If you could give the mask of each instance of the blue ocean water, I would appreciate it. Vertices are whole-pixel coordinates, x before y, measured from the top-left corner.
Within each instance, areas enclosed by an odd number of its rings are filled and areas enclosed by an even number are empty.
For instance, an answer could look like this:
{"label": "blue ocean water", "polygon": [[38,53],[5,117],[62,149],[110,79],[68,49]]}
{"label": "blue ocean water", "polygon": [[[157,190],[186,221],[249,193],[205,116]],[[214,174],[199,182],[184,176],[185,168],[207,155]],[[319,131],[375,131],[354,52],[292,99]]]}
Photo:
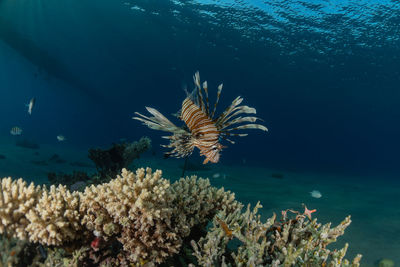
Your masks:
{"label": "blue ocean water", "polygon": [[[237,95],[243,96],[244,104],[257,108],[257,115],[269,129],[268,133],[254,130],[223,151],[220,164],[244,164],[287,170],[321,172],[370,177],[384,177],[395,182],[399,178],[400,119],[400,2],[392,0],[371,1],[321,0],[226,0],[187,1],[179,0],[78,0],[62,1],[0,0],[0,136],[9,136],[10,127],[20,126],[26,135],[37,143],[58,146],[57,135],[62,134],[67,137],[69,146],[85,149],[95,146],[106,146],[121,139],[136,140],[145,135],[152,139],[154,148],[160,156],[166,150],[158,146],[167,142],[161,138],[161,133],[149,129],[131,119],[135,111],[145,113],[145,105],[156,108],[169,118],[178,111],[185,96],[184,88],[193,89],[192,75],[198,70],[203,80],[208,80],[211,102],[214,102],[218,84],[224,83],[218,111],[222,112]],[[27,115],[25,105],[32,97],[37,99],[32,116]],[[379,190],[381,180],[376,182],[375,190]],[[394,240],[399,243],[399,233]]]}

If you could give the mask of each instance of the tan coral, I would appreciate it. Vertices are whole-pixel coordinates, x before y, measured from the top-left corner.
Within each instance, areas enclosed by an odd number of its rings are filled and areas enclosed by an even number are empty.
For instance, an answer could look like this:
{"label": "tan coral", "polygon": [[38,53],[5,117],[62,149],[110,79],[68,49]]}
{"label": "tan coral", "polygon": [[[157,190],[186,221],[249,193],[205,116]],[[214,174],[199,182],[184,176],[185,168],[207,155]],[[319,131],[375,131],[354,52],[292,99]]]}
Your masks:
{"label": "tan coral", "polygon": [[[160,263],[166,258],[178,252],[182,244],[182,239],[189,235],[192,227],[204,223],[220,209],[235,209],[237,204],[232,193],[212,187],[207,179],[199,179],[195,176],[181,180],[171,185],[169,181],[163,178],[161,171],[152,172],[150,168],[145,169],[141,168],[134,173],[123,169],[121,175],[108,183],[87,188],[81,195],[81,212],[85,213],[83,221],[89,229],[107,239],[119,232],[121,235],[118,239],[123,245],[126,255],[130,261],[138,263],[143,260]],[[107,231],[110,227],[112,231]]]}
{"label": "tan coral", "polygon": [[225,209],[230,210],[235,210],[239,204],[235,199],[235,194],[224,190],[223,188],[219,189],[212,187],[208,179],[197,178],[197,176],[190,176],[192,177],[182,178],[173,184],[171,188],[176,198],[174,202],[175,219],[177,220],[176,225],[178,231],[184,236],[189,235],[191,228],[195,225],[201,224],[206,222],[214,216],[217,211]]}
{"label": "tan coral", "polygon": [[[180,180],[172,185],[168,180],[162,178],[162,172],[141,168],[134,173],[123,169],[121,175],[107,183],[88,187],[81,193],[68,191],[65,186],[35,189],[32,184],[28,189],[22,180],[12,182],[10,178],[3,185],[4,204],[1,210],[3,216],[9,216],[16,210],[20,209],[26,211],[26,215],[21,214],[13,229],[11,222],[5,221],[3,228],[15,235],[16,226],[25,236],[29,235],[29,240],[48,245],[62,245],[82,237],[94,237],[90,233],[100,237],[105,240],[116,239],[121,242],[123,249],[119,255],[133,263],[160,263],[180,250],[184,238],[188,236],[193,226],[204,224],[219,210],[235,210],[238,204],[234,198],[234,194],[211,186],[209,180],[193,177]],[[13,191],[31,192],[31,200],[23,197],[20,203]],[[23,208],[25,204],[29,204],[27,208]]]}
{"label": "tan coral", "polygon": [[173,212],[171,204],[175,196],[168,190],[170,184],[168,180],[162,178],[162,171],[152,172],[151,168],[143,169],[137,169],[136,174],[123,169],[121,175],[108,183],[87,188],[81,196],[82,201],[81,212],[84,212],[83,222],[92,230],[96,230],[98,234],[106,238],[116,232],[107,230],[107,225],[115,230],[118,229],[121,234],[120,240],[131,261],[138,262],[143,259],[160,262],[167,256],[177,252],[181,244],[181,240],[172,230],[170,223]]}
{"label": "tan coral", "polygon": [[30,241],[37,242],[48,245],[60,245],[67,242],[75,240],[80,238],[83,230],[81,223],[81,217],[79,213],[79,196],[77,192],[72,193],[64,186],[60,185],[56,187],[53,185],[50,190],[44,189],[34,209],[30,209],[26,216],[29,222],[29,223],[25,230],[28,232]]}
{"label": "tan coral", "polygon": [[14,181],[10,178],[3,178],[0,182],[0,234],[6,233],[10,236],[15,237],[22,240],[26,240],[28,237],[27,233],[25,229],[29,223],[25,216],[36,204],[38,195],[41,191],[40,185],[35,187],[32,182],[28,187],[26,182],[20,178],[20,179]]}
{"label": "tan coral", "polygon": [[80,194],[81,199],[80,212],[83,215],[82,220],[82,224],[84,224],[88,230],[100,235],[107,240],[109,236],[119,233],[120,230],[118,225],[113,223],[113,219],[104,206],[104,203],[106,203],[108,195],[106,193],[106,186],[102,185],[95,186],[86,187],[84,192]]}

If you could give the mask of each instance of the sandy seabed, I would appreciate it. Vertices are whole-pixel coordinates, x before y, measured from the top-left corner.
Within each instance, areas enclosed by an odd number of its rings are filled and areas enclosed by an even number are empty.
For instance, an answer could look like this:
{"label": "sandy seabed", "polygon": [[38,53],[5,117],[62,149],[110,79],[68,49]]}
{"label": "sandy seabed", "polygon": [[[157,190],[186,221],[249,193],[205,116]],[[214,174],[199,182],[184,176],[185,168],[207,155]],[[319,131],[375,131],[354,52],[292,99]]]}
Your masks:
{"label": "sandy seabed", "polygon": [[[259,200],[264,207],[260,212],[264,219],[271,216],[274,212],[280,215],[280,211],[288,208],[302,210],[302,202],[310,209],[318,209],[314,214],[321,223],[332,222],[334,226],[339,223],[348,215],[352,216],[352,223],[344,235],[337,241],[336,246],[343,246],[346,241],[350,244],[347,255],[348,259],[353,257],[358,253],[362,253],[363,257],[361,266],[376,266],[376,262],[382,258],[388,258],[400,265],[400,211],[399,207],[400,181],[387,177],[362,177],[317,173],[298,172],[272,169],[244,164],[231,166],[221,164],[211,165],[209,170],[195,171],[187,171],[185,175],[196,175],[209,178],[213,186],[223,187],[234,192],[239,202],[255,204]],[[15,137],[2,137],[0,141],[0,152],[5,158],[0,157],[0,177],[10,176],[40,183],[47,182],[47,172],[61,172],[70,173],[74,170],[86,171],[92,174],[96,171],[94,167],[79,167],[70,163],[77,162],[91,164],[87,156],[87,150],[72,147],[65,143],[41,145],[39,149],[24,148],[15,146]],[[134,162],[132,168],[150,166],[153,170],[158,169],[163,170],[163,177],[174,181],[182,175],[183,160],[170,159],[166,160],[156,156],[147,155]],[[313,190],[318,190],[323,194],[321,198],[312,198],[309,192]],[[56,163],[48,160],[56,154],[66,162]]]}

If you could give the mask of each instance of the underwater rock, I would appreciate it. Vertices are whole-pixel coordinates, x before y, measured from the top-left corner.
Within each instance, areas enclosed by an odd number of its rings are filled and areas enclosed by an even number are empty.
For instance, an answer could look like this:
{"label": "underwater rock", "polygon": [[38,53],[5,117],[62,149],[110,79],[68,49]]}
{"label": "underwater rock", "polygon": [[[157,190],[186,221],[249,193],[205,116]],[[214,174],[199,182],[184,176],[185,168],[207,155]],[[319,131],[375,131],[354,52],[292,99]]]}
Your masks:
{"label": "underwater rock", "polygon": [[379,267],[394,267],[395,265],[394,261],[390,259],[384,258],[380,260],[377,265]]}
{"label": "underwater rock", "polygon": [[48,166],[48,162],[44,160],[31,160],[30,162],[35,165],[42,166]]}
{"label": "underwater rock", "polygon": [[271,176],[273,178],[279,179],[283,179],[284,177],[285,176],[281,173],[272,173]]}
{"label": "underwater rock", "polygon": [[18,139],[16,142],[16,146],[22,147],[25,148],[34,149],[38,149],[41,147],[38,144],[25,138],[23,139]]}
{"label": "underwater rock", "polygon": [[108,178],[115,177],[123,168],[127,168],[132,162],[135,159],[139,158],[141,154],[147,150],[151,147],[151,140],[147,137],[143,137],[138,141],[131,143],[123,143],[115,144],[110,148],[106,150],[98,149],[90,149],[88,157],[93,161],[99,173],[102,178]]}
{"label": "underwater rock", "polygon": [[193,171],[191,172],[200,171],[207,171],[212,169],[209,166],[209,165],[202,164],[201,162],[196,162],[189,160],[187,160],[185,164],[186,165],[180,165],[179,168],[181,169],[185,169],[185,171]]}
{"label": "underwater rock", "polygon": [[90,168],[95,167],[92,164],[78,161],[75,161],[70,163],[71,166],[80,167],[87,168],[92,167]]}
{"label": "underwater rock", "polygon": [[73,173],[71,174],[66,174],[61,172],[59,173],[51,172],[47,174],[49,182],[54,185],[63,184],[63,185],[67,185],[69,187],[78,182],[90,181],[90,176],[85,172],[77,171],[73,171]]}
{"label": "underwater rock", "polygon": [[0,155],[0,159],[6,159],[6,156],[5,156],[1,154]]}
{"label": "underwater rock", "polygon": [[66,162],[66,160],[62,159],[58,154],[54,154],[49,158],[48,162],[53,163],[61,164]]}
{"label": "underwater rock", "polygon": [[70,186],[70,190],[73,191],[83,191],[87,184],[85,184],[87,183],[83,181],[79,181],[75,183]]}

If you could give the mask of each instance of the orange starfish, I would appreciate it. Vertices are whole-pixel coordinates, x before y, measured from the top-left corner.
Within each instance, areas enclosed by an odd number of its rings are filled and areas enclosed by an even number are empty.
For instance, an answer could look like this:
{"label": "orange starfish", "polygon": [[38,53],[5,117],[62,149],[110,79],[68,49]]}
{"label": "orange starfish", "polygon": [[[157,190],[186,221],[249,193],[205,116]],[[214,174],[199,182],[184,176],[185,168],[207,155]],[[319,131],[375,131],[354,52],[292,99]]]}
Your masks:
{"label": "orange starfish", "polygon": [[305,206],[304,205],[305,209],[304,214],[305,215],[311,220],[311,214],[317,211],[315,210],[317,209],[310,210]]}

